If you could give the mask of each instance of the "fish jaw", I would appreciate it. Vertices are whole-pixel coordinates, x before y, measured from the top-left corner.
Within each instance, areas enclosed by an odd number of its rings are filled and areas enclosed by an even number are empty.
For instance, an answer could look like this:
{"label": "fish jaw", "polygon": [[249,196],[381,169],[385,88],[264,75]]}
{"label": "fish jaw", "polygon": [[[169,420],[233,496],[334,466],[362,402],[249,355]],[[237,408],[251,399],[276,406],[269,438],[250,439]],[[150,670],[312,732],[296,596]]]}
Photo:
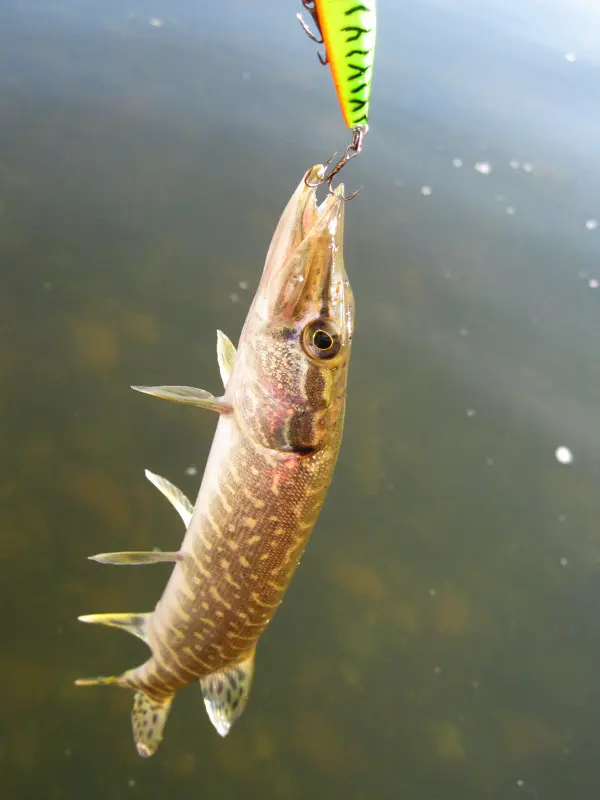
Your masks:
{"label": "fish jaw", "polygon": [[[287,204],[272,239],[260,283],[241,335],[235,366],[226,395],[242,425],[259,444],[273,450],[304,455],[319,449],[338,437],[337,426],[343,417],[347,372],[354,321],[354,300],[344,265],[343,246],[345,204],[342,184],[318,206],[314,184],[325,172],[322,164],[308,171]],[[315,344],[331,340],[332,347],[321,351]]]}
{"label": "fish jaw", "polygon": [[317,205],[315,183],[324,173],[324,165],[317,165],[307,172],[286,207],[274,234],[267,256],[263,273],[246,325],[255,329],[276,324],[295,324],[304,317],[322,313],[326,314],[347,328],[346,335],[351,338],[353,317],[353,300],[343,261],[344,210],[343,185],[328,193],[323,203]]}

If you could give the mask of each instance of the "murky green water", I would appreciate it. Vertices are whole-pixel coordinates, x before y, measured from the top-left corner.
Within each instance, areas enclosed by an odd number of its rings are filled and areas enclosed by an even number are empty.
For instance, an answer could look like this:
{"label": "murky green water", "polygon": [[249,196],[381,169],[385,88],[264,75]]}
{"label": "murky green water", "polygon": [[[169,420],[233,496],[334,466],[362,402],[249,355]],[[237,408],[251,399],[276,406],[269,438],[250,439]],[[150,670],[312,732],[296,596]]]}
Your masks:
{"label": "murky green water", "polygon": [[[598,13],[587,4],[379,2],[380,32],[372,122],[365,152],[346,172],[347,187],[366,186],[347,212],[346,260],[356,294],[358,314],[344,448],[328,503],[287,599],[259,648],[257,676],[249,708],[228,739],[220,740],[207,720],[198,689],[178,697],[160,752],[148,763],[138,758],[131,739],[128,692],[74,689],[77,675],[119,672],[145,658],[144,645],[113,630],[84,628],[74,620],[79,613],[150,609],[162,590],[169,568],[119,571],[85,561],[95,551],[176,546],[182,533],[178,518],[142,476],[145,466],[167,476],[195,495],[215,423],[211,416],[134,395],[130,383],[188,383],[216,389],[215,328],[237,337],[258,278],[273,227],[304,170],[347,142],[329,78],[293,19],[299,3],[31,0],[0,3],[0,506],[3,642],[1,653],[0,778],[3,799],[229,798],[466,800],[597,797],[600,635],[599,349],[600,341],[600,181]],[[574,461],[564,466],[554,457],[557,446],[570,448]]]}

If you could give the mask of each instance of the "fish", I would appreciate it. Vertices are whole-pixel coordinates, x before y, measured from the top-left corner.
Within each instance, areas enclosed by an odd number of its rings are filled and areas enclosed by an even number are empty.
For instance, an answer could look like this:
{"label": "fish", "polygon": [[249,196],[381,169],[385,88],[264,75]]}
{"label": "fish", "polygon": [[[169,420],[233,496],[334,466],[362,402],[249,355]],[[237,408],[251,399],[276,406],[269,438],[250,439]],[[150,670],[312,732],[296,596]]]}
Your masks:
{"label": "fish", "polygon": [[303,6],[311,15],[319,36],[312,33],[299,14],[297,16],[303,28],[311,39],[325,47],[325,57],[319,56],[322,64],[329,64],[342,115],[347,126],[352,129],[368,126],[376,36],[376,0],[302,0]]}
{"label": "fish", "polygon": [[318,203],[315,190],[327,167],[319,163],[306,173],[284,209],[268,249],[263,272],[236,347],[221,331],[217,336],[217,360],[225,391],[220,397],[190,386],[133,386],[143,393],[217,412],[218,422],[195,504],[166,479],[146,470],[146,476],[174,506],[187,528],[179,551],[100,553],[90,558],[100,563],[123,565],[171,563],[174,569],[153,612],[92,614],[78,617],[83,622],[121,628],[147,643],[151,654],[143,664],[116,676],[77,679],[78,686],[112,685],[133,690],[132,728],[137,751],[144,758],[157,752],[175,694],[189,684],[198,683],[210,721],[221,736],[226,736],[247,705],[253,679],[257,642],[278,608],[311,535],[332,480],[343,434],[349,361],[354,324],[354,301],[343,258],[344,208],[343,184]]}

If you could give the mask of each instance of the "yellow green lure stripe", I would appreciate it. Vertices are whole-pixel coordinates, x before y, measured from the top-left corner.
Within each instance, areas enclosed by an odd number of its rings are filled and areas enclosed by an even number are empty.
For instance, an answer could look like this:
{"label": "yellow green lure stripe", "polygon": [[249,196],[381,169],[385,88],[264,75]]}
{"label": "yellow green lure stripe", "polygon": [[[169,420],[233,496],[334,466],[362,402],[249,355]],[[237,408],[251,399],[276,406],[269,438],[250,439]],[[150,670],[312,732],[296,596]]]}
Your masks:
{"label": "yellow green lure stripe", "polygon": [[314,17],[319,27],[326,50],[326,58],[330,66],[338,98],[344,119],[349,128],[368,125],[368,120],[376,35],[376,0],[314,0]]}

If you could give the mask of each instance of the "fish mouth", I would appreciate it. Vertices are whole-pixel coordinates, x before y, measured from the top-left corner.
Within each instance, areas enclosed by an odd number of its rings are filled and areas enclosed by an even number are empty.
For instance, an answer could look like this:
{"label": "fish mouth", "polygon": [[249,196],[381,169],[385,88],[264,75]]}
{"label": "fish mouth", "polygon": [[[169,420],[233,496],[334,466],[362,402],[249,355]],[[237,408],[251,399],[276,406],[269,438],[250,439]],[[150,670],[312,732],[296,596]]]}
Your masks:
{"label": "fish mouth", "polygon": [[286,326],[309,317],[326,317],[337,323],[341,329],[351,322],[348,306],[351,302],[351,294],[343,260],[344,209],[343,183],[328,193],[323,202],[318,205],[316,195],[318,182],[324,177],[326,166],[319,164],[308,171],[289,200],[273,236],[254,303],[256,311],[262,322],[272,324],[277,317]]}

